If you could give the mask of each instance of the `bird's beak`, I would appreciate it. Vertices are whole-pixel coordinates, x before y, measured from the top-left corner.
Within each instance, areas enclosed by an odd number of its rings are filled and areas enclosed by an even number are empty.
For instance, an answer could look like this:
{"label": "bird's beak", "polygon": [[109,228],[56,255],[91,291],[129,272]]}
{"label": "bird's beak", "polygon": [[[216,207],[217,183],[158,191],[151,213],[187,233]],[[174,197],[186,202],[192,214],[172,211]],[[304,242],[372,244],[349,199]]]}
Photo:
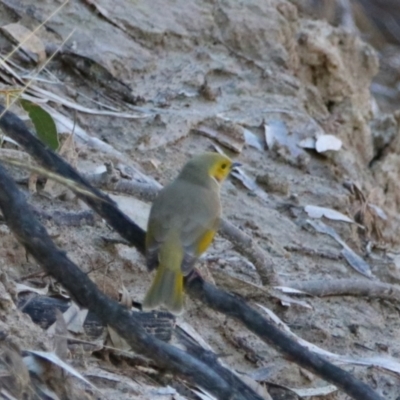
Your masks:
{"label": "bird's beak", "polygon": [[236,168],[242,166],[242,164],[238,162],[233,162],[231,166],[232,171],[235,167]]}

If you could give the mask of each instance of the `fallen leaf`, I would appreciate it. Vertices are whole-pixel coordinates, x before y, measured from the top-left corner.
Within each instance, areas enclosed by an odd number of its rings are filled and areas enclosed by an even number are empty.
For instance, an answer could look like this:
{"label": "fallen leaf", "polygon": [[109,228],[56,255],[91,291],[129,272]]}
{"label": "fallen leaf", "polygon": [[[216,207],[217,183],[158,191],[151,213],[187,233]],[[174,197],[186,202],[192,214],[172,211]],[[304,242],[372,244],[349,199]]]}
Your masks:
{"label": "fallen leaf", "polygon": [[111,341],[114,348],[123,351],[127,351],[125,352],[131,351],[131,347],[126,341],[126,340],[121,337],[114,329],[109,326],[108,325],[108,330],[110,338]]}
{"label": "fallen leaf", "polygon": [[197,128],[193,129],[194,132],[202,135],[212,139],[216,141],[221,145],[239,154],[243,149],[245,141],[244,133],[242,127],[236,124],[226,121],[214,120],[207,121],[199,125]]}
{"label": "fallen leaf", "polygon": [[122,305],[128,309],[130,310],[132,307],[132,298],[131,296],[124,285],[122,287],[122,291],[120,303]]}
{"label": "fallen leaf", "polygon": [[265,139],[268,149],[272,149],[276,144],[280,146],[286,147],[290,154],[295,157],[299,156],[303,152],[297,145],[295,141],[295,135],[291,135],[288,130],[285,123],[280,120],[271,120],[264,124]]}
{"label": "fallen leaf", "polygon": [[343,246],[342,254],[351,267],[363,275],[371,279],[373,276],[369,265],[347,245],[341,238],[334,229],[328,226],[321,221],[313,220],[307,220],[308,224],[310,224],[317,232],[329,235],[339,243]]}
{"label": "fallen leaf", "polygon": [[59,309],[56,309],[55,312],[56,316],[55,329],[55,334],[53,340],[53,350],[57,356],[64,360],[66,360],[68,353],[67,334],[68,336],[67,325],[63,315]]}
{"label": "fallen leaf", "polygon": [[55,122],[54,121],[50,114],[37,104],[25,99],[20,99],[20,103],[24,109],[24,110],[28,112],[29,117],[34,125],[37,134],[41,141],[51,149],[55,152],[59,146],[58,134]]}
{"label": "fallen leaf", "polygon": [[269,201],[269,198],[266,192],[257,184],[256,180],[248,176],[241,168],[235,167],[233,171],[231,172],[231,176],[232,176],[240,181],[243,185],[245,187],[256,195],[262,199],[267,202]]}
{"label": "fallen leaf", "polygon": [[257,304],[279,327],[295,341],[309,350],[315,353],[336,361],[343,363],[357,365],[371,366],[388,370],[400,374],[400,362],[397,360],[392,358],[376,356],[377,357],[357,358],[351,357],[347,355],[339,355],[323,349],[305,340],[294,334],[286,324],[271,310],[261,304]]}
{"label": "fallen leaf", "polygon": [[369,203],[368,202],[368,206],[376,213],[377,217],[378,215],[381,219],[386,220],[387,220],[387,216],[385,212],[379,207],[373,204]]}
{"label": "fallen leaf", "polygon": [[141,228],[146,229],[147,227],[147,223],[150,211],[150,205],[146,203],[134,198],[135,197],[129,196],[117,195],[109,194],[112,199],[117,203],[118,207],[140,226]]}
{"label": "fallen leaf", "polygon": [[36,288],[25,285],[26,284],[15,283],[15,287],[17,294],[24,292],[31,292],[36,293],[40,295],[47,295],[49,291],[49,284],[48,284],[43,288]]}
{"label": "fallen leaf", "polygon": [[[66,363],[62,360],[54,353],[32,350],[25,350],[35,356],[50,362],[53,364],[58,366],[67,372],[81,380],[86,383],[90,386],[94,388],[96,387],[91,383],[91,382],[86,379],[75,369]],[[29,370],[29,365],[28,368]]]}
{"label": "fallen leaf", "polygon": [[308,205],[304,207],[304,208],[307,213],[309,217],[318,219],[324,217],[328,219],[346,222],[353,223],[355,222],[350,218],[343,214],[335,210],[328,208],[311,205]]}
{"label": "fallen leaf", "polygon": [[325,396],[335,392],[338,390],[336,386],[332,385],[316,388],[291,388],[289,389],[296,393],[299,397],[308,397],[321,396]]}
{"label": "fallen leaf", "polygon": [[316,139],[311,137],[309,137],[300,141],[298,144],[299,147],[309,149],[315,149],[316,141]]}
{"label": "fallen leaf", "polygon": [[249,130],[245,128],[243,128],[243,132],[245,141],[246,144],[261,151],[264,150],[264,146],[262,142],[258,136],[253,133]]}
{"label": "fallen leaf", "polygon": [[307,295],[307,293],[303,291],[289,287],[279,286],[274,286],[274,290],[275,289],[282,291],[283,293],[290,294],[296,294]]}
{"label": "fallen leaf", "polygon": [[341,149],[342,145],[342,141],[338,138],[332,135],[321,135],[316,139],[315,148],[318,153],[322,153],[328,151],[337,151]]}

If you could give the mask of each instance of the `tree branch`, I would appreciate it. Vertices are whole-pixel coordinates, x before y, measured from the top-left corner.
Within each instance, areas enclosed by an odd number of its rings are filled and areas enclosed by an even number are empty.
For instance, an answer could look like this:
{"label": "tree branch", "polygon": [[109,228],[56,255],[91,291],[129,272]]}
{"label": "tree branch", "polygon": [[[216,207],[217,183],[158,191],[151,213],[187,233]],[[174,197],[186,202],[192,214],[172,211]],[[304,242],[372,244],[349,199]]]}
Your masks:
{"label": "tree branch", "polygon": [[[225,381],[210,370],[211,377],[202,370],[204,364],[192,358],[188,359],[194,369],[190,372],[181,364],[183,355],[178,349],[171,349],[162,341],[159,348],[140,328],[139,330],[129,313],[113,302],[106,302],[105,296],[99,292],[95,286],[50,240],[49,247],[38,247],[42,242],[41,235],[48,235],[42,226],[35,223],[38,232],[32,231],[28,233],[39,243],[33,245],[28,241],[30,251],[41,259],[40,263],[62,283],[73,295],[77,294],[87,307],[97,313],[100,319],[113,318],[113,323],[108,322],[123,337],[139,352],[157,360],[159,364],[178,372],[193,380],[201,378],[203,387],[213,388],[212,394],[216,391],[214,385],[218,380],[218,390],[225,391],[229,389],[224,386]],[[264,318],[242,300],[213,286],[194,273],[186,282],[186,289],[190,296],[198,299],[213,309],[237,319],[258,336],[293,361],[324,379],[336,385],[347,394],[357,400],[384,400],[367,385],[357,379],[347,372],[333,365],[322,357],[311,352],[291,339],[273,323]],[[145,232],[119,210],[113,201],[107,196],[91,186],[68,164],[59,156],[47,148],[31,134],[22,121],[10,112],[6,112],[0,120],[0,126],[6,134],[18,142],[43,166],[65,177],[76,181],[98,196],[100,200],[78,193],[76,194],[97,212],[119,233],[140,251],[144,252]],[[0,178],[0,185],[4,187],[0,197],[0,207],[6,211],[11,205],[9,200],[3,208],[2,201],[9,184],[15,186],[13,182],[2,183]],[[26,223],[20,210],[28,206],[19,199],[14,199],[19,201],[15,217],[22,224]],[[60,264],[55,263],[54,255],[50,256],[50,249],[60,257],[66,264],[63,268],[59,268]],[[24,244],[31,236],[20,237],[20,227],[14,223],[15,233]],[[8,223],[13,224],[13,220],[8,218]],[[229,397],[218,395],[218,397],[224,399]],[[0,113],[5,108],[0,106]]]}
{"label": "tree branch", "polygon": [[224,377],[232,377],[231,381],[222,378],[219,373],[189,354],[146,333],[142,326],[138,317],[116,302],[104,295],[90,279],[67,257],[65,253],[56,247],[44,227],[36,220],[30,207],[12,179],[1,165],[0,167],[0,208],[7,224],[19,241],[44,269],[61,283],[78,303],[96,314],[103,323],[109,325],[115,329],[117,333],[127,341],[134,351],[151,359],[160,367],[175,373],[204,388],[219,398],[243,400],[248,399],[262,399],[248,387],[249,396],[245,396],[234,386],[237,379],[228,369]]}

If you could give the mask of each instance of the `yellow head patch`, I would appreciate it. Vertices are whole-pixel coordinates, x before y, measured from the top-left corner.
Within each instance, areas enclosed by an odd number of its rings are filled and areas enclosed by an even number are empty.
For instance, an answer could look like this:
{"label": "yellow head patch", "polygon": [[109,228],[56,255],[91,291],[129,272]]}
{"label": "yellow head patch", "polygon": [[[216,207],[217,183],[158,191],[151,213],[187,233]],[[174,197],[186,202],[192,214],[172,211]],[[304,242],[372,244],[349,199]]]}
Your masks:
{"label": "yellow head patch", "polygon": [[215,161],[211,166],[209,170],[209,172],[210,176],[214,178],[220,183],[224,180],[226,179],[230,172],[232,167],[232,161],[228,158],[224,156],[221,155],[220,157],[216,157]]}

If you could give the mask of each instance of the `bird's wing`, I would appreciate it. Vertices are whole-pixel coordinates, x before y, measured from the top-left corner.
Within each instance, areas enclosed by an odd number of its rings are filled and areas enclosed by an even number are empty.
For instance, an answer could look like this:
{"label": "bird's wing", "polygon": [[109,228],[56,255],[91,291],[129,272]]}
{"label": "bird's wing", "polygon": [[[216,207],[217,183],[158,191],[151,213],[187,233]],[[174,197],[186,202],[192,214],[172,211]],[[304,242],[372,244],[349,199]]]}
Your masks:
{"label": "bird's wing", "polygon": [[[150,271],[157,267],[159,262],[158,255],[161,246],[168,236],[173,228],[181,233],[180,235],[184,256],[181,267],[184,274],[186,274],[192,269],[195,262],[210,244],[218,227],[220,214],[219,197],[213,193],[206,189],[201,194],[198,188],[195,196],[185,195],[173,203],[168,207],[158,207],[158,204],[154,203],[149,220],[146,238],[146,252],[147,266]],[[164,192],[156,201],[164,202],[169,200],[168,192]]]}

